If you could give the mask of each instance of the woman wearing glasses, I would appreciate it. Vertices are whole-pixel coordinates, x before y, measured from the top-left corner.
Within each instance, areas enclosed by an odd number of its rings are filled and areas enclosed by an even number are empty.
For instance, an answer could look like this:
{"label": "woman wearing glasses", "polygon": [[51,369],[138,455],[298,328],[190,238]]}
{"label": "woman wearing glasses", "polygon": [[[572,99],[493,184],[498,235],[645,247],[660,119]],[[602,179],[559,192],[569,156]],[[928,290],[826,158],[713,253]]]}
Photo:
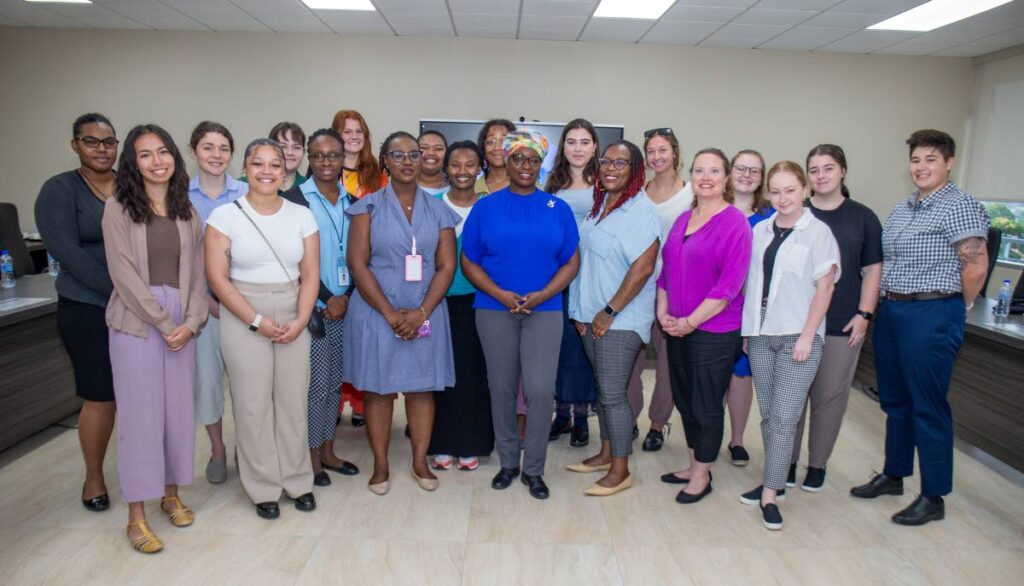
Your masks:
{"label": "woman wearing glasses", "polygon": [[[506,489],[519,474],[522,455],[522,480],[534,498],[547,499],[550,493],[543,478],[553,397],[563,325],[561,293],[579,270],[578,232],[571,208],[563,201],[536,188],[537,177],[547,150],[547,140],[539,132],[523,129],[504,136],[503,151],[510,181],[509,187],[478,201],[463,230],[462,269],[477,290],[475,302],[477,328],[485,353],[492,400],[492,415],[501,468],[492,481],[492,489]],[[525,440],[521,445],[516,426],[516,393],[521,376],[527,409]]]}
{"label": "woman wearing glasses", "polygon": [[368,488],[378,496],[388,493],[390,476],[388,453],[394,402],[399,392],[404,394],[413,456],[411,474],[421,489],[433,492],[439,484],[426,462],[434,415],[434,394],[456,384],[448,313],[444,297],[455,273],[456,247],[454,228],[462,219],[442,201],[431,196],[416,186],[421,156],[415,137],[405,132],[395,132],[383,142],[379,156],[391,180],[385,188],[363,198],[345,210],[351,221],[348,239],[348,265],[356,286],[349,309],[344,336],[344,380],[365,391],[366,428],[375,463]]}
{"label": "woman wearing glasses", "polygon": [[509,186],[509,174],[503,152],[503,140],[508,133],[516,130],[516,126],[511,121],[504,119],[491,119],[484,123],[479,133],[477,142],[484,154],[485,159],[483,168],[484,176],[478,180],[475,186],[475,190],[482,193],[494,193]]}
{"label": "woman wearing glasses", "polygon": [[[664,243],[666,236],[680,214],[691,207],[694,197],[692,186],[679,176],[681,159],[679,143],[671,128],[658,128],[644,132],[646,164],[656,175],[645,187],[645,196],[653,202],[661,220],[660,242]],[[663,446],[666,427],[673,411],[673,400],[669,374],[665,333],[656,319],[652,327],[650,339],[656,350],[656,367],[655,384],[648,413],[651,425],[642,445],[642,450],[650,452],[659,451]],[[646,365],[646,351],[637,355],[629,383],[629,399],[635,422],[642,411],[644,398],[641,375]],[[659,253],[654,276],[656,280],[662,266],[662,259]]]}
{"label": "woman wearing glasses", "polygon": [[102,467],[115,420],[114,392],[109,353],[105,309],[113,289],[107,266],[101,224],[105,202],[114,195],[115,179],[113,168],[116,159],[118,140],[111,122],[102,114],[88,113],[78,117],[73,123],[71,147],[81,163],[77,169],[55,175],[43,184],[35,204],[36,223],[50,255],[62,265],[56,281],[58,297],[57,328],[74,370],[76,395],[84,400],[79,416],[79,438],[86,470],[81,499],[86,510],[97,512],[108,510],[110,503]]}

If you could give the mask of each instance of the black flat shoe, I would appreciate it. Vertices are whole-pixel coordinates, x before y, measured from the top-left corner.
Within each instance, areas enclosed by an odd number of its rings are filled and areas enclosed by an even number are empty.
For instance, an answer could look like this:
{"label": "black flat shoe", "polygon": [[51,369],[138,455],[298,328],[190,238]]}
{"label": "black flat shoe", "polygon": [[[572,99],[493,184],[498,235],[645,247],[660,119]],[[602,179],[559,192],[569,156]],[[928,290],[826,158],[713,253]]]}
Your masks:
{"label": "black flat shoe", "polygon": [[329,475],[324,471],[314,474],[313,485],[322,487],[328,486],[332,483]]}
{"label": "black flat shoe", "polygon": [[353,414],[351,418],[351,425],[354,427],[361,427],[366,425],[365,419],[363,415]]}
{"label": "black flat shoe", "polygon": [[[762,492],[764,488],[763,484],[747,492],[740,495],[739,499],[741,503],[748,505],[760,504]],[[786,489],[776,490],[776,500],[780,502],[784,501],[786,498]]]}
{"label": "black flat shoe", "polygon": [[746,449],[741,445],[730,445],[728,448],[730,454],[730,458],[734,466],[742,467],[749,464],[750,456]]}
{"label": "black flat shoe", "polygon": [[926,497],[920,494],[910,505],[892,516],[892,521],[897,524],[908,526],[919,526],[930,522],[944,519],[944,500],[940,497]]}
{"label": "black flat shoe", "polygon": [[[110,502],[108,494],[105,493],[90,499],[81,498],[84,508],[92,512],[102,512],[110,508]],[[83,493],[84,491],[84,484],[83,486]]]}
{"label": "black flat shoe", "polygon": [[896,495],[898,496],[903,494],[903,483],[902,478],[892,478],[883,473],[879,473],[866,483],[862,485],[851,488],[849,493],[854,497],[858,498],[871,499],[883,495]]}
{"label": "black flat shoe", "polygon": [[787,477],[785,483],[787,487],[795,487],[796,485],[797,463],[792,463],[788,470]]}
{"label": "black flat shoe", "polygon": [[536,499],[543,500],[549,498],[549,490],[541,475],[531,476],[524,473],[521,476],[521,482],[529,487],[529,494]]}
{"label": "black flat shoe", "polygon": [[642,446],[642,450],[646,452],[656,452],[663,448],[664,440],[664,432],[657,430],[651,428],[645,437]]}
{"label": "black flat shoe", "polygon": [[321,463],[323,469],[332,471],[344,475],[349,476],[358,475],[360,471],[357,466],[350,462],[342,460],[342,464],[336,467],[327,464]]}
{"label": "black flat shoe", "polygon": [[638,425],[634,424],[632,432],[632,439],[635,441],[639,436],[639,429]]}
{"label": "black flat shoe", "polygon": [[512,482],[520,474],[520,470],[519,466],[514,468],[501,468],[492,480],[491,485],[494,490],[503,490],[509,487]]}
{"label": "black flat shoe", "polygon": [[778,507],[775,503],[770,503],[766,505],[762,506],[758,502],[762,515],[762,521],[764,526],[770,530],[781,530],[783,526],[783,519],[780,511]]}
{"label": "black flat shoe", "polygon": [[548,440],[551,441],[557,441],[561,435],[571,433],[573,429],[571,422],[567,419],[563,420],[557,417],[553,421],[550,428]]}
{"label": "black flat shoe", "polygon": [[589,431],[580,427],[573,427],[571,435],[570,444],[573,447],[586,447],[589,443]]}
{"label": "black flat shoe", "polygon": [[712,483],[709,481],[704,490],[696,495],[685,492],[685,490],[680,490],[675,499],[677,503],[684,504],[692,504],[698,502],[712,492]]}
{"label": "black flat shoe", "polygon": [[[686,479],[680,478],[673,473],[666,473],[660,477],[661,481],[665,483],[679,485],[688,484],[690,480]],[[713,475],[709,470],[709,482],[713,480]]]}
{"label": "black flat shoe", "polygon": [[274,502],[265,502],[255,504],[257,514],[262,518],[269,519],[275,519],[279,517],[280,513],[278,503]]}
{"label": "black flat shoe", "polygon": [[296,509],[305,512],[316,510],[316,503],[314,495],[311,493],[306,493],[294,499]]}

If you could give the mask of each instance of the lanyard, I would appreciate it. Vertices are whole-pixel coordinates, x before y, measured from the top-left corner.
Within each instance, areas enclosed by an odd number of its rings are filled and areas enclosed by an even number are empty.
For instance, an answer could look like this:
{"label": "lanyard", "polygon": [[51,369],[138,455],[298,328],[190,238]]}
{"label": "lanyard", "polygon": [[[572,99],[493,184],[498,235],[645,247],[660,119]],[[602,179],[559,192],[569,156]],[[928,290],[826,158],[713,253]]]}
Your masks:
{"label": "lanyard", "polygon": [[[339,247],[343,250],[344,246],[344,242],[342,242],[342,236],[340,231],[335,223],[333,214],[331,213],[321,199],[322,195],[316,198],[327,215],[328,218],[335,233],[339,243]],[[342,196],[339,193],[339,203]]]}

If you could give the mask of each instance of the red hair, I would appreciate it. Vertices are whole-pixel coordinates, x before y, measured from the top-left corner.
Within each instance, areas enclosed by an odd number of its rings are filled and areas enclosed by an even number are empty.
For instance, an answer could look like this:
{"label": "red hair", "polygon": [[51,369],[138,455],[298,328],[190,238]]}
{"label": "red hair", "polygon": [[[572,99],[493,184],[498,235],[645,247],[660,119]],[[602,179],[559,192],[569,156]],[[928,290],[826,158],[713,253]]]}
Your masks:
{"label": "red hair", "polygon": [[[625,146],[630,154],[630,160],[631,174],[630,179],[618,200],[607,211],[606,215],[622,206],[641,192],[645,181],[646,173],[643,154],[636,145],[628,141],[622,140],[611,144],[605,149],[604,153],[616,146]],[[599,171],[593,190],[593,206],[587,217],[598,217],[605,199],[605,190],[601,182]]]}
{"label": "red hair", "polygon": [[358,156],[356,171],[358,172],[360,189],[366,193],[371,193],[379,190],[382,186],[380,165],[372,152],[371,144],[372,140],[369,128],[364,118],[357,110],[340,110],[334,116],[331,126],[339,135],[343,135],[345,120],[350,119],[358,121],[364,134],[364,144]]}

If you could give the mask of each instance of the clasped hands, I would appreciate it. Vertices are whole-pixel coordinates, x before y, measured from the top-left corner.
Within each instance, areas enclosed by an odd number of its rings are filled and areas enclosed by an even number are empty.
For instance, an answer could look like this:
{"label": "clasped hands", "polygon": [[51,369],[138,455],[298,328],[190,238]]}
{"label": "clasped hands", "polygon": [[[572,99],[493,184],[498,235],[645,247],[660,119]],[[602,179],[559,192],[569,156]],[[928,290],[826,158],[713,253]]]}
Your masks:
{"label": "clasped hands", "polygon": [[298,319],[291,320],[282,325],[278,325],[271,317],[264,316],[261,321],[256,333],[269,339],[272,343],[285,344],[292,342],[299,336],[304,328],[306,328],[308,321],[304,322]]}
{"label": "clasped hands", "polygon": [[512,291],[505,290],[501,290],[496,297],[511,313],[530,315],[535,307],[544,300],[541,295],[540,291],[531,292],[524,295],[520,295]]}
{"label": "clasped hands", "polygon": [[418,338],[418,330],[422,324],[426,321],[425,311],[418,308],[409,308],[393,309],[393,308],[384,315],[385,319],[397,336],[407,341]]}
{"label": "clasped hands", "polygon": [[688,335],[696,330],[689,320],[688,316],[677,318],[666,313],[657,315],[658,321],[664,332],[669,335],[676,337],[682,337]]}

